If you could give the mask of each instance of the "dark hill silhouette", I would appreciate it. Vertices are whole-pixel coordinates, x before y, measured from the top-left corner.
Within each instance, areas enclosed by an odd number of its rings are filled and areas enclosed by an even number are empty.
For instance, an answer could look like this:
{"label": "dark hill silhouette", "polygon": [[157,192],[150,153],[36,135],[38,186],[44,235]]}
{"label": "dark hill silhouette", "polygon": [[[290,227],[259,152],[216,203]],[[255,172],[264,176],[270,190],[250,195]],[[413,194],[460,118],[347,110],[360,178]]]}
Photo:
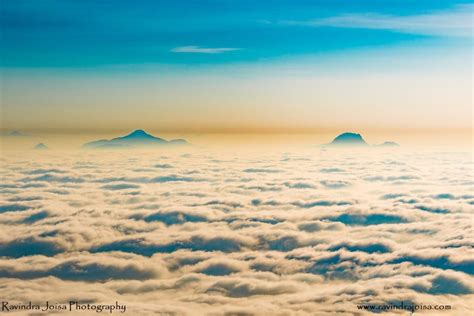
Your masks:
{"label": "dark hill silhouette", "polygon": [[[332,142],[321,146],[325,147],[368,147],[370,146],[363,138],[360,134],[351,132],[346,132],[337,136]],[[398,147],[401,145],[391,141],[387,141],[383,143],[378,145],[372,145],[375,147]]]}
{"label": "dark hill silhouette", "polygon": [[329,144],[327,145],[332,146],[368,146],[368,145],[365,141],[360,134],[350,132],[346,132],[344,133],[339,135]]}
{"label": "dark hill silhouette", "polygon": [[83,145],[84,148],[122,148],[145,147],[169,145],[188,145],[187,141],[180,139],[173,140],[167,141],[161,138],[156,137],[147,133],[143,130],[136,130],[131,133],[125,136],[115,138],[108,140],[104,139],[90,142]]}

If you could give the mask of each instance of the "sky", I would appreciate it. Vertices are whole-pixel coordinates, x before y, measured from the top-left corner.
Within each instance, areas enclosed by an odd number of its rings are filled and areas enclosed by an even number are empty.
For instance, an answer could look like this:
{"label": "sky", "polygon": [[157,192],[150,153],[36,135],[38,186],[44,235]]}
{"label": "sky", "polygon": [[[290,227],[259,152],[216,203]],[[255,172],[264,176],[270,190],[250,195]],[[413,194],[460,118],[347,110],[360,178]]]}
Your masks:
{"label": "sky", "polygon": [[4,1],[0,7],[1,129],[122,130],[138,128],[163,131],[228,131],[235,132],[312,130],[392,130],[437,129],[470,131],[472,123],[472,1],[369,1],[339,0],[334,1],[266,0],[140,1],[82,1],[60,0],[29,1]]}

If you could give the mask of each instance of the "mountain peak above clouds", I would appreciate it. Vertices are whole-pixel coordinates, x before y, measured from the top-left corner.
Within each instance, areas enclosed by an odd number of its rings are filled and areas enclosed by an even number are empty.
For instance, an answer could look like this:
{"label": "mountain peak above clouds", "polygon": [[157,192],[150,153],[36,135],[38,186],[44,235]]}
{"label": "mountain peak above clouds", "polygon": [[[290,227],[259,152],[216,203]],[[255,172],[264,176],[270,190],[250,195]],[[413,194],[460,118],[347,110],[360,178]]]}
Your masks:
{"label": "mountain peak above clouds", "polygon": [[[361,134],[350,132],[344,132],[333,139],[331,143],[323,145],[321,146],[328,147],[371,147],[364,139]],[[385,141],[384,143],[377,145],[371,145],[374,147],[399,147],[399,144],[392,141]]]}
{"label": "mountain peak above clouds", "polygon": [[129,134],[123,137],[124,138],[155,138],[155,137],[147,133],[144,130],[138,129],[136,130],[135,130]]}
{"label": "mountain peak above clouds", "polygon": [[151,147],[161,145],[188,145],[187,141],[181,139],[168,141],[161,138],[156,137],[140,129],[138,129],[124,136],[115,138],[109,140],[105,139],[90,142],[83,145],[84,148],[104,149],[105,148],[124,148],[147,147]]}
{"label": "mountain peak above clouds", "polygon": [[21,137],[30,136],[30,135],[22,131],[18,130],[11,130],[9,131],[0,131],[0,136],[18,137]]}
{"label": "mountain peak above clouds", "polygon": [[32,149],[38,150],[42,150],[49,149],[44,143],[39,143]]}
{"label": "mountain peak above clouds", "polygon": [[399,147],[401,146],[397,143],[392,141],[386,141],[381,144],[375,145],[377,147]]}
{"label": "mountain peak above clouds", "polygon": [[328,145],[335,146],[368,146],[368,145],[361,135],[357,133],[347,132],[344,133],[339,135]]}

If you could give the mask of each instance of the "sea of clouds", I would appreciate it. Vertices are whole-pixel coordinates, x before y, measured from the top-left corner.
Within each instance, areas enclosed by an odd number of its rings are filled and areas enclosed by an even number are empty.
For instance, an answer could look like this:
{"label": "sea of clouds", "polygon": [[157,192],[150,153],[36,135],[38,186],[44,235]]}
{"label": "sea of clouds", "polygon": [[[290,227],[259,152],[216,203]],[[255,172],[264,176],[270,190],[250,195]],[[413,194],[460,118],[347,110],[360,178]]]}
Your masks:
{"label": "sea of clouds", "polygon": [[[201,315],[361,315],[356,304],[450,304],[454,309],[442,315],[469,315],[474,294],[474,259],[472,225],[474,199],[473,160],[470,152],[410,152],[395,150],[346,151],[315,148],[299,152],[235,153],[199,150],[140,152],[101,151],[5,153],[1,155],[0,212],[0,300],[14,302],[66,302],[70,300],[95,303],[127,304],[127,314]],[[384,314],[408,314],[395,310]]]}

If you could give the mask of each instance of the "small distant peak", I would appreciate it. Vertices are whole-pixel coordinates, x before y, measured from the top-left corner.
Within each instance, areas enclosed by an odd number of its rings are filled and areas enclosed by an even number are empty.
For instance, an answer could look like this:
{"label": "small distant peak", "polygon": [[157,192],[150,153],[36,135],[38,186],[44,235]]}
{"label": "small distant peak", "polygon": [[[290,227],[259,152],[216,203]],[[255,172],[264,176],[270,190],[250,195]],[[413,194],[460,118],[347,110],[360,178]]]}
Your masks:
{"label": "small distant peak", "polygon": [[170,140],[169,143],[173,145],[187,145],[189,144],[186,140],[182,139],[172,139],[174,140]]}
{"label": "small distant peak", "polygon": [[41,150],[48,149],[48,147],[43,143],[39,143],[33,148],[36,150]]}
{"label": "small distant peak", "polygon": [[383,143],[375,146],[380,147],[399,147],[401,146],[397,143],[392,141],[386,141]]}
{"label": "small distant peak", "polygon": [[0,132],[0,135],[8,136],[13,137],[20,137],[29,136],[28,134],[19,130],[10,130],[12,131]]}

